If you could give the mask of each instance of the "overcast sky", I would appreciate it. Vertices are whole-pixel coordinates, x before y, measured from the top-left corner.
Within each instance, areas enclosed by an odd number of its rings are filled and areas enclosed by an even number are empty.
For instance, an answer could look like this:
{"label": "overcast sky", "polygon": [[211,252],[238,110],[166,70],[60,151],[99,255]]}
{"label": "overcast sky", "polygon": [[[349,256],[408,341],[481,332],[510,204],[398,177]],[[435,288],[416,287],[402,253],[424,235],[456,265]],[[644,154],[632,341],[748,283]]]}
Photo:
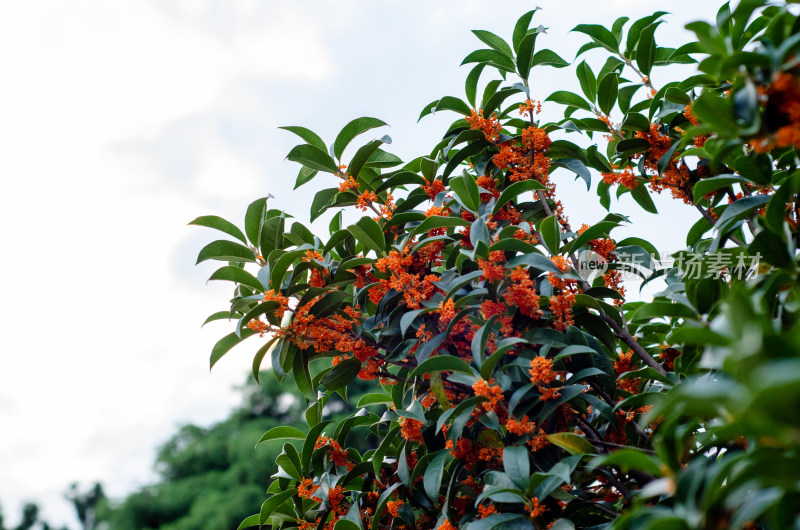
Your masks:
{"label": "overcast sky", "polygon": [[[206,315],[225,308],[230,286],[205,283],[214,265],[193,266],[197,251],[216,234],[185,223],[202,214],[222,215],[240,225],[247,203],[269,192],[277,198],[271,203],[304,220],[317,182],[295,193],[291,189],[299,167],[283,159],[296,140],[278,125],[301,125],[315,129],[328,143],[349,119],[373,115],[391,124],[392,150],[406,160],[428,152],[454,116],[436,116],[415,124],[422,106],[444,95],[462,95],[467,68],[457,67],[465,55],[481,45],[468,30],[485,28],[509,38],[517,17],[536,4],[520,1],[435,0],[431,2],[342,0],[336,2],[240,0],[0,0],[0,231],[0,504],[13,524],[25,499],[42,502],[47,520],[76,524],[61,494],[71,481],[102,481],[110,495],[120,497],[153,479],[154,449],[184,423],[210,424],[225,417],[238,398],[230,388],[244,380],[256,343],[234,350],[209,373],[208,356],[214,341],[233,329],[221,322],[199,329]],[[675,0],[540,0],[536,21],[551,28],[538,42],[570,60],[585,37],[567,32],[578,23],[610,23],[618,16],[640,17],[662,8],[676,14],[656,33],[660,43],[680,41],[686,21],[713,16],[718,2]],[[627,198],[611,209],[632,214],[637,234],[648,236],[666,250],[681,249],[683,228],[697,219],[693,211],[664,198],[657,201],[663,216],[646,215]],[[605,213],[582,185],[561,171],[555,178],[573,225],[597,222]],[[534,98],[542,99],[554,90],[577,86],[571,70],[542,69],[534,79]]]}

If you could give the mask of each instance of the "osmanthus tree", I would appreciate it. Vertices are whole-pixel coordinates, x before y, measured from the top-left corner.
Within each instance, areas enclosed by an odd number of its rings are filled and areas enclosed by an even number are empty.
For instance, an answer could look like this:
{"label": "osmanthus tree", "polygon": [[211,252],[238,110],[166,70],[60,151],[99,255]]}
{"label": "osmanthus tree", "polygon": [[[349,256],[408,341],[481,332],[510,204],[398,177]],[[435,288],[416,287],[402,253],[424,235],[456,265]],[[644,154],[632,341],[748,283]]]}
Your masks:
{"label": "osmanthus tree", "polygon": [[[429,154],[405,163],[385,150],[389,137],[369,141],[344,160],[343,152],[357,137],[385,123],[362,117],[347,124],[330,146],[306,127],[285,127],[303,140],[287,157],[301,166],[296,185],[319,184],[310,218],[337,209],[324,239],[259,198],[248,207],[243,231],[217,216],[198,217],[192,224],[217,228],[233,238],[209,243],[197,259],[228,262],[210,277],[236,283],[230,308],[208,318],[235,321],[235,328],[212,349],[211,365],[248,336],[260,339],[252,373],[268,362],[276,378],[293,380],[307,400],[307,432],[286,426],[269,430],[262,439],[287,439],[261,509],[240,526],[302,529],[455,528],[792,528],[800,526],[800,346],[797,245],[800,129],[800,21],[787,4],[755,0],[722,6],[715,22],[689,24],[697,39],[674,49],[656,45],[663,11],[638,20],[618,19],[610,28],[585,23],[572,29],[589,40],[577,55],[575,91],[558,91],[538,101],[529,86],[539,71],[570,66],[558,53],[539,47],[544,27],[532,28],[533,10],[519,18],[509,42],[487,31],[473,31],[486,47],[467,55],[466,98],[442,97],[421,113],[452,111],[459,115]],[[577,175],[609,210],[612,195],[630,194],[645,211],[656,212],[650,193],[668,192],[698,218],[671,264],[654,259],[655,247],[644,238],[613,239],[612,231],[628,219],[614,212],[590,226],[569,222],[556,193],[556,181]],[[336,423],[326,419],[326,400],[358,378],[374,386],[356,405],[360,411]],[[663,277],[667,287],[649,303],[626,302],[622,273],[633,271],[648,280]],[[669,78],[673,64],[692,65],[694,75],[657,85],[650,77]],[[543,124],[538,118],[542,104],[563,107],[564,120]],[[364,211],[356,223],[343,227],[342,208]],[[354,439],[369,444],[363,454],[352,447]]]}

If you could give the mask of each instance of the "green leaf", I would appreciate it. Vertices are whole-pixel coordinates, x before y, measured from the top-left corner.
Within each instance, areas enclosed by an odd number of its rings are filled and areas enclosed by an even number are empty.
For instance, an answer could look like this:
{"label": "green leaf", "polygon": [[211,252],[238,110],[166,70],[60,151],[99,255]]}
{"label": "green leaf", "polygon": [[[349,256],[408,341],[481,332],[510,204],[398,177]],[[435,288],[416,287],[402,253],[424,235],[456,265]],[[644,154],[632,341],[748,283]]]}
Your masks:
{"label": "green leaf", "polygon": [[521,91],[517,88],[503,88],[484,101],[483,106],[483,116],[486,118],[490,117],[493,112],[510,96]]}
{"label": "green leaf", "polygon": [[603,76],[599,82],[598,87],[597,100],[600,110],[606,115],[610,114],[617,100],[619,79],[616,72],[609,72]]}
{"label": "green leaf", "polygon": [[321,384],[330,390],[336,390],[341,388],[353,381],[361,368],[361,363],[358,359],[350,358],[342,361],[331,369],[321,380]]}
{"label": "green leaf", "polygon": [[515,51],[519,50],[522,40],[526,35],[530,26],[530,23],[535,12],[541,8],[536,8],[525,13],[519,18],[515,25],[512,36],[512,44]]}
{"label": "green leaf", "polygon": [[360,526],[354,522],[344,518],[340,518],[335,524],[333,530],[362,530]]}
{"label": "green leaf", "polygon": [[463,115],[470,115],[472,110],[465,102],[458,98],[450,96],[446,96],[439,100],[433,112],[437,112],[441,110],[450,110]]}
{"label": "green leaf", "polygon": [[409,374],[409,378],[411,378],[436,371],[448,371],[462,373],[472,376],[476,373],[465,361],[457,357],[449,355],[437,355],[426,360],[420,364]]}
{"label": "green leaf", "polygon": [[213,348],[210,358],[210,369],[229,351],[245,339],[255,334],[256,332],[250,329],[246,329],[241,332],[241,336],[239,336],[235,333],[230,333],[218,341]]}
{"label": "green leaf", "polygon": [[391,143],[391,138],[388,136],[384,136],[380,139],[374,140],[359,148],[353,157],[347,170],[348,174],[354,178],[356,178],[360,175],[361,171],[380,146],[385,143],[387,144]]}
{"label": "green leaf", "polygon": [[306,440],[306,433],[290,426],[279,426],[271,429],[264,434],[259,440],[256,445],[256,447],[260,444],[267,441],[292,439],[297,440]]}
{"label": "green leaf", "polygon": [[543,220],[539,229],[544,242],[551,254],[555,255],[559,253],[559,251],[561,240],[561,232],[560,225],[558,221],[558,216],[553,215]]}
{"label": "green leaf", "polygon": [[297,249],[280,255],[272,264],[270,268],[270,285],[276,292],[281,289],[283,281],[290,265],[298,258],[303,255],[305,255],[306,249]]}
{"label": "green leaf", "polygon": [[383,231],[376,221],[369,217],[365,216],[360,219],[356,224],[350,225],[347,229],[352,235],[368,249],[375,251],[378,256],[384,256],[385,240]]}
{"label": "green leaf", "polygon": [[248,248],[238,243],[225,240],[217,240],[207,245],[199,252],[196,264],[209,260],[244,262],[255,262],[254,253]]}
{"label": "green leaf", "polygon": [[523,446],[508,446],[503,449],[503,465],[505,473],[511,480],[518,489],[525,490],[530,480],[530,463],[529,450]]}
{"label": "green leaf", "polygon": [[586,61],[583,61],[576,69],[576,73],[582,90],[587,99],[592,103],[595,102],[597,94],[597,79]]}
{"label": "green leaf", "polygon": [[425,493],[432,501],[437,502],[443,476],[445,460],[448,454],[447,450],[441,450],[430,460],[425,470],[423,477],[423,484]]}
{"label": "green leaf", "polygon": [[615,227],[619,226],[619,222],[609,221],[602,221],[590,227],[574,239],[570,246],[570,250],[574,251],[590,241],[598,238],[605,237]]}
{"label": "green leaf", "polygon": [[589,454],[595,454],[596,450],[592,444],[582,436],[572,433],[564,432],[562,433],[555,433],[547,435],[547,438],[550,443],[565,450],[572,455]]}
{"label": "green leaf", "polygon": [[497,199],[493,210],[493,214],[497,214],[506,204],[517,197],[521,194],[530,191],[546,189],[546,186],[535,180],[527,180],[515,182],[505,188]]}
{"label": "green leaf", "polygon": [[658,460],[654,457],[648,455],[641,451],[634,448],[626,448],[613,451],[614,452],[596,457],[589,462],[588,467],[593,468],[604,466],[616,466],[620,468],[623,473],[627,473],[631,469],[637,469],[658,477],[663,476],[664,472]]}
{"label": "green leaf", "polygon": [[695,311],[684,304],[654,301],[642,306],[635,312],[631,318],[632,322],[654,319],[664,317],[672,317],[690,319],[697,319],[697,315]]}
{"label": "green leaf", "polygon": [[300,170],[296,179],[294,189],[297,189],[304,184],[312,180],[318,173],[318,171],[312,169],[304,166],[301,166]]}
{"label": "green leaf", "polygon": [[537,32],[532,32],[525,35],[522,39],[517,49],[518,53],[516,60],[518,72],[523,79],[527,79],[529,75],[532,64],[532,60],[535,47],[535,43],[539,33]]}
{"label": "green leaf", "polygon": [[721,188],[724,188],[737,183],[745,183],[749,181],[746,178],[734,175],[721,175],[721,176],[705,178],[702,179],[696,183],[693,189],[693,196],[696,201],[701,199],[704,196]]}
{"label": "green leaf", "polygon": [[232,223],[218,216],[212,215],[201,216],[190,222],[189,225],[210,227],[223,232],[236,238],[246,245],[247,241],[241,230]]}
{"label": "green leaf", "polygon": [[447,227],[470,226],[470,222],[458,217],[433,216],[426,218],[426,219],[412,230],[408,239],[412,239],[415,235],[433,230],[437,228]]}
{"label": "green leaf", "polygon": [[615,148],[618,158],[628,158],[636,154],[642,153],[646,151],[650,148],[650,144],[646,139],[640,138],[628,138],[618,141]]}
{"label": "green leaf", "polygon": [[557,103],[591,111],[591,104],[578,95],[568,91],[556,91],[548,96],[544,101],[552,101]]}
{"label": "green leaf", "polygon": [[292,370],[294,375],[294,381],[303,395],[311,402],[315,401],[317,397],[312,381],[308,366],[307,352],[303,350],[298,350],[293,359],[293,366]]}
{"label": "green leaf", "polygon": [[511,57],[513,53],[510,46],[500,37],[488,31],[482,30],[472,30],[473,33],[483,42],[495,50]]}
{"label": "green leaf", "polygon": [[296,126],[284,126],[279,128],[293,133],[299,136],[309,144],[316,147],[322,151],[325,152],[327,148],[323,140],[315,133],[307,128]]}
{"label": "green leaf", "polygon": [[262,224],[266,218],[267,204],[267,196],[253,201],[247,208],[245,216],[245,232],[249,241],[251,242],[253,246],[257,246],[260,242],[260,233]]}
{"label": "green leaf", "polygon": [[626,40],[626,50],[625,55],[629,58],[633,58],[633,53],[639,40],[642,30],[652,24],[654,21],[667,13],[663,11],[658,11],[653,14],[642,18],[636,21],[630,26]]}
{"label": "green leaf", "polygon": [[715,228],[721,232],[725,230],[730,222],[734,221],[739,218],[747,215],[754,210],[760,208],[771,199],[771,195],[756,195],[739,199],[729,205],[716,221]]}
{"label": "green leaf", "polygon": [[251,274],[242,268],[234,266],[225,266],[214,272],[208,280],[219,280],[232,281],[236,283],[244,285],[257,291],[258,292],[264,292],[264,286]]}
{"label": "green leaf", "polygon": [[327,208],[331,206],[334,200],[340,192],[338,188],[327,188],[319,191],[315,194],[310,211],[310,221],[312,222],[322,214]]}
{"label": "green leaf", "polygon": [[295,146],[286,157],[291,161],[297,162],[313,170],[322,171],[335,174],[340,170],[333,159],[323,150],[313,145],[307,144]]}
{"label": "green leaf", "polygon": [[655,61],[656,51],[656,45],[654,37],[655,31],[660,23],[660,21],[649,25],[642,30],[636,49],[635,59],[640,71],[645,75],[649,76]]}
{"label": "green leaf", "polygon": [[631,195],[634,199],[642,208],[651,213],[657,214],[658,212],[648,191],[644,185],[641,184],[634,187],[631,191]]}
{"label": "green leaf", "polygon": [[359,400],[356,406],[358,408],[362,408],[370,405],[383,404],[388,404],[392,403],[392,398],[390,395],[383,393],[369,393],[362,396]]}
{"label": "green leaf", "polygon": [[477,87],[480,76],[486,65],[482,63],[476,65],[467,76],[465,83],[465,91],[468,101],[472,107],[476,107],[476,101]]}
{"label": "green leaf", "polygon": [[456,195],[460,203],[467,209],[476,214],[480,205],[480,193],[476,181],[469,175],[466,174],[461,176],[450,179],[449,183],[451,188]]}
{"label": "green leaf", "polygon": [[595,24],[581,24],[570,30],[583,33],[591,37],[593,41],[610,51],[616,54],[619,50],[619,42],[612,32],[603,26]]}
{"label": "green leaf", "polygon": [[561,58],[561,57],[551,50],[547,49],[543,49],[533,55],[531,62],[531,68],[538,66],[549,66],[557,68],[563,68],[569,66],[570,63]]}
{"label": "green leaf", "polygon": [[296,490],[292,488],[281,492],[267,498],[262,505],[259,518],[259,525],[265,525],[270,515],[282,504],[296,494]]}
{"label": "green leaf", "polygon": [[249,528],[256,527],[260,527],[260,514],[253,514],[242,521],[236,530],[243,530]]}
{"label": "green leaf", "polygon": [[229,320],[235,316],[239,315],[232,315],[231,312],[226,310],[227,311],[222,311],[216,312],[211,315],[205,320],[201,326],[202,327],[209,323],[213,321],[222,320]]}
{"label": "green leaf", "polygon": [[483,360],[486,349],[486,345],[491,335],[495,321],[496,321],[498,316],[496,315],[492,317],[475,333],[471,342],[471,349],[473,357],[477,366],[480,368]]}
{"label": "green leaf", "polygon": [[492,49],[482,49],[471,52],[462,62],[461,65],[472,63],[487,63],[501,70],[512,72],[514,71],[514,63],[510,56]]}
{"label": "green leaf", "polygon": [[344,127],[337,136],[333,145],[333,153],[336,158],[340,160],[343,152],[349,143],[356,137],[371,129],[387,125],[386,123],[379,119],[368,117],[361,117],[353,120],[346,125]]}
{"label": "green leaf", "polygon": [[581,159],[559,159],[552,162],[552,166],[557,167],[562,167],[571,171],[577,175],[576,180],[578,176],[583,179],[587,186],[587,191],[589,191],[591,186],[591,173]]}

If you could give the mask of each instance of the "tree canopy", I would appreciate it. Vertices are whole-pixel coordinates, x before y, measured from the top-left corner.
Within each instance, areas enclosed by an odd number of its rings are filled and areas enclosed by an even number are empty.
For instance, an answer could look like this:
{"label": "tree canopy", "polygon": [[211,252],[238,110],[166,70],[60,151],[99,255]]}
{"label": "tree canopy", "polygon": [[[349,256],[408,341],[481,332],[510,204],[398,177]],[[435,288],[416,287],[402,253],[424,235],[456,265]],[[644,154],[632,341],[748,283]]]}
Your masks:
{"label": "tree canopy", "polygon": [[[330,211],[329,232],[324,238],[260,197],[246,209],[243,229],[213,214],[192,221],[228,235],[203,247],[197,259],[224,262],[211,278],[235,283],[231,304],[207,320],[230,320],[234,329],[212,348],[211,367],[234,346],[255,336],[260,342],[252,364],[255,377],[266,363],[278,381],[293,381],[303,395],[305,425],[268,428],[262,439],[284,441],[263,504],[239,526],[306,530],[552,528],[788,528],[800,525],[799,453],[800,351],[798,259],[800,111],[800,21],[786,3],[748,0],[722,5],[715,21],[687,25],[696,39],[674,48],[657,44],[665,11],[633,21],[624,16],[608,26],[581,23],[571,30],[586,42],[572,64],[547,47],[544,26],[532,25],[537,10],[522,15],[506,39],[482,29],[473,32],[484,46],[468,55],[464,97],[445,96],[425,106],[420,116],[451,111],[457,118],[427,153],[406,163],[389,151],[390,138],[358,139],[387,124],[372,116],[353,119],[329,144],[305,126],[284,127],[302,140],[287,156],[301,166],[296,185],[320,186],[311,206],[311,221]],[[614,230],[631,222],[611,198],[629,194],[643,210],[658,214],[651,195],[665,193],[684,204],[697,221],[686,235],[686,249],[661,257],[647,234],[617,239]],[[556,189],[559,179],[580,178],[609,214],[598,220],[568,220]],[[548,95],[535,93],[533,79],[547,68],[574,68],[575,85]],[[665,289],[647,303],[626,298],[625,273],[665,282]],[[371,388],[342,419],[330,417],[330,401],[357,383]],[[656,85],[650,75],[671,76],[675,64],[693,68],[693,74]],[[542,105],[563,109],[563,119],[546,123],[539,119]],[[356,222],[345,226],[342,208],[362,212]]]}

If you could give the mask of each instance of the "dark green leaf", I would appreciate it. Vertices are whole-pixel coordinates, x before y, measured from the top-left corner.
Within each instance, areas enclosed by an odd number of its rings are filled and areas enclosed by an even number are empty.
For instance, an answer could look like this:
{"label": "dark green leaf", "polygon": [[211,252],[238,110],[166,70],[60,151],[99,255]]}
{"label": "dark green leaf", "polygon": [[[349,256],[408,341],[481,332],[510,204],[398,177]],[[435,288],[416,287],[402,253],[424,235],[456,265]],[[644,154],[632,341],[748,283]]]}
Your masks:
{"label": "dark green leaf", "polygon": [[315,133],[307,128],[296,126],[285,126],[278,128],[294,133],[310,144],[325,152],[327,148],[323,140]]}
{"label": "dark green leaf", "polygon": [[218,216],[212,215],[198,217],[189,223],[189,225],[202,226],[213,228],[228,234],[236,238],[246,245],[247,243],[245,237],[241,230],[232,223]]}
{"label": "dark green leaf", "polygon": [[612,110],[617,99],[619,79],[617,74],[614,72],[610,72],[602,77],[598,84],[597,102],[599,107],[603,114],[608,115]]}
{"label": "dark green leaf", "polygon": [[324,151],[315,146],[308,144],[304,144],[294,147],[287,156],[289,160],[300,163],[305,166],[313,170],[322,171],[335,174],[340,170],[333,159]]}
{"label": "dark green leaf", "polygon": [[368,117],[361,117],[353,120],[346,125],[337,136],[333,145],[333,154],[337,159],[341,159],[342,154],[349,143],[357,136],[371,129],[387,125],[386,123],[379,119]]}
{"label": "dark green leaf", "polygon": [[199,253],[196,263],[200,263],[207,260],[229,261],[242,262],[255,262],[254,253],[248,248],[238,243],[225,240],[217,240],[205,246]]}
{"label": "dark green leaf", "polygon": [[596,24],[581,24],[570,30],[583,33],[589,36],[597,43],[608,50],[616,54],[619,50],[619,42],[612,32],[603,26]]}
{"label": "dark green leaf", "polygon": [[556,91],[548,96],[544,101],[552,101],[557,103],[591,111],[591,105],[581,97],[571,92],[565,91]]}
{"label": "dark green leaf", "polygon": [[250,329],[246,329],[241,332],[241,336],[239,336],[235,333],[230,333],[218,341],[213,348],[210,358],[210,369],[230,350],[245,339],[255,334],[256,332]]}
{"label": "dark green leaf", "polygon": [[505,54],[511,57],[513,53],[510,46],[500,37],[488,31],[482,30],[472,30],[473,33],[483,42],[495,50]]}

